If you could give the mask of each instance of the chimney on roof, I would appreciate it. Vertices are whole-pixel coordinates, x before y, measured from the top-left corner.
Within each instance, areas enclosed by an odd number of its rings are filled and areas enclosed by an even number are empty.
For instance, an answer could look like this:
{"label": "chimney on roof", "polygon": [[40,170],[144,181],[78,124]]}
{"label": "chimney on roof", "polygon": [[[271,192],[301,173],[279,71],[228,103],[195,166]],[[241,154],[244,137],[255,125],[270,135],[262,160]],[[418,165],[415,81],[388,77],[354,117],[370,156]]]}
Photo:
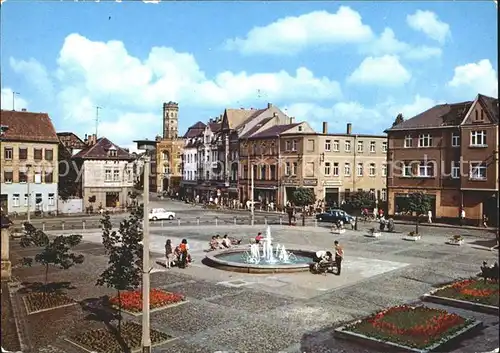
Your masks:
{"label": "chimney on roof", "polygon": [[352,125],[351,123],[347,123],[347,134],[350,135],[352,134]]}
{"label": "chimney on roof", "polygon": [[328,134],[328,124],[327,122],[323,122],[323,126],[322,133],[324,134]]}
{"label": "chimney on roof", "polygon": [[290,124],[294,124],[295,122],[295,117],[291,117],[289,118]]}
{"label": "chimney on roof", "polygon": [[88,142],[88,136],[89,135],[85,134],[84,139],[84,143],[87,144]]}
{"label": "chimney on roof", "polygon": [[273,112],[273,116],[274,118],[278,117],[278,114],[275,112]]}
{"label": "chimney on roof", "polygon": [[267,105],[267,109],[269,109],[273,107],[273,104],[272,103],[268,103]]}
{"label": "chimney on roof", "polygon": [[27,111],[26,108],[22,108],[21,110],[22,112],[26,112]]}

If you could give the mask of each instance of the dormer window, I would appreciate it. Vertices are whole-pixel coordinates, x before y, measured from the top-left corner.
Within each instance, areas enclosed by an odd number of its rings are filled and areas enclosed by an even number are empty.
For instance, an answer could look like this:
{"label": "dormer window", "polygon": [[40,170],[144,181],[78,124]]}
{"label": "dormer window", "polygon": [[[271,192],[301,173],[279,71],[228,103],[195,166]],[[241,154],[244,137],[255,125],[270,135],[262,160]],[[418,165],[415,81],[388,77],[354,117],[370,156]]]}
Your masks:
{"label": "dormer window", "polygon": [[111,157],[116,157],[117,155],[117,150],[115,146],[111,146],[108,151],[108,156]]}

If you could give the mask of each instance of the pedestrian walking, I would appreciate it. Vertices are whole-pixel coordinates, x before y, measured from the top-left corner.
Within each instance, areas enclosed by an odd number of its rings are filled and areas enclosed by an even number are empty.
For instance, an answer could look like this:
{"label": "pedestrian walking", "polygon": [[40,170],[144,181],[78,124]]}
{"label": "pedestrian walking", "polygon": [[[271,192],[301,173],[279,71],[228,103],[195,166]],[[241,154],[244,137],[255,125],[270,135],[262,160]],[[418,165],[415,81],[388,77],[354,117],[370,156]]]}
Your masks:
{"label": "pedestrian walking", "polygon": [[430,209],[428,212],[428,222],[429,224],[432,223],[432,212]]}
{"label": "pedestrian walking", "polygon": [[171,268],[171,264],[173,255],[173,251],[170,239],[167,239],[165,245],[165,255],[166,261],[165,265],[167,269]]}
{"label": "pedestrian walking", "polygon": [[465,221],[466,214],[464,209],[462,206],[460,213],[460,225],[463,226]]}
{"label": "pedestrian walking", "polygon": [[337,269],[336,275],[340,275],[341,273],[341,264],[343,259],[344,253],[343,249],[339,243],[338,241],[334,241],[335,253],[335,261]]}
{"label": "pedestrian walking", "polygon": [[483,217],[483,224],[484,228],[487,228],[488,226],[488,218],[486,214],[484,214]]}

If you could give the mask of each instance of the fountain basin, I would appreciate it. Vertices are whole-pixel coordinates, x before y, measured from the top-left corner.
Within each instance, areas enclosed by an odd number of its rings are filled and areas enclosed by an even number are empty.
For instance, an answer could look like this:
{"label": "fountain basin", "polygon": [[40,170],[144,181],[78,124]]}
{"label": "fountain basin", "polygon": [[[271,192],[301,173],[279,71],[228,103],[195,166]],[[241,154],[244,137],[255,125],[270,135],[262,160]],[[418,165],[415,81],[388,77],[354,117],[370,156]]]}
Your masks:
{"label": "fountain basin", "polygon": [[284,273],[308,271],[315,255],[315,252],[311,251],[289,249],[285,250],[295,256],[295,261],[290,263],[246,263],[244,260],[245,253],[249,251],[248,247],[240,247],[238,248],[234,248],[211,252],[206,255],[204,263],[212,267],[228,271],[244,273]]}

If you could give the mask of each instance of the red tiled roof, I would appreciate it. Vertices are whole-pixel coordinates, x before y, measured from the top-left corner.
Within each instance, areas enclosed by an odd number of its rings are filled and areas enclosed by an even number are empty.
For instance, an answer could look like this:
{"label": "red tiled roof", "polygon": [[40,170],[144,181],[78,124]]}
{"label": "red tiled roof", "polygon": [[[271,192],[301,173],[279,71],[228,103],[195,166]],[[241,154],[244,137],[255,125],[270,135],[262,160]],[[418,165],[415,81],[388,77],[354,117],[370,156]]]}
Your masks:
{"label": "red tiled roof", "polygon": [[481,102],[482,102],[485,109],[490,116],[491,118],[494,123],[498,123],[499,121],[499,114],[498,99],[496,98],[490,97],[480,94],[479,93],[478,97]]}
{"label": "red tiled roof", "polygon": [[[105,137],[101,137],[103,138],[99,138],[95,144],[84,149],[76,154],[73,158],[91,159],[116,160],[124,160],[133,159],[129,152],[113,143]],[[117,154],[115,157],[109,156],[108,152],[113,145],[116,148]]]}
{"label": "red tiled roof", "polygon": [[219,131],[221,127],[221,123],[215,122],[209,122],[208,125],[210,129],[213,133],[215,133],[219,132]]}
{"label": "red tiled roof", "polygon": [[184,134],[184,138],[190,138],[199,136],[204,130],[206,126],[205,124],[200,121],[199,121],[190,127],[188,129],[185,135]]}
{"label": "red tiled roof", "polygon": [[50,118],[47,113],[41,113],[16,111],[1,110],[1,125],[8,127],[1,139],[8,141],[21,141],[58,143],[59,141],[54,127]]}
{"label": "red tiled roof", "polygon": [[258,138],[264,138],[277,137],[288,130],[301,124],[302,123],[295,123],[291,124],[281,125],[276,125],[268,129],[249,137],[249,139]]}

